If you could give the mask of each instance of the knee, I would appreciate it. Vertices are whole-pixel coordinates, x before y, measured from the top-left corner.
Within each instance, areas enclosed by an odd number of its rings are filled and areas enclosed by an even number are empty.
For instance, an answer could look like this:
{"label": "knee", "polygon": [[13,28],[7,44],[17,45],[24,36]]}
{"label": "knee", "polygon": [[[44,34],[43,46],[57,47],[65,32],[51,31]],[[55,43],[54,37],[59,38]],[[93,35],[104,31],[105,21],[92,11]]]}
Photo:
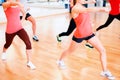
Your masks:
{"label": "knee", "polygon": [[7,49],[7,47],[8,49],[11,44],[5,44],[4,47],[5,48]]}
{"label": "knee", "polygon": [[27,42],[26,45],[26,49],[32,49],[32,47],[30,42]]}
{"label": "knee", "polygon": [[67,50],[69,54],[71,54],[76,50],[74,49],[70,48]]}

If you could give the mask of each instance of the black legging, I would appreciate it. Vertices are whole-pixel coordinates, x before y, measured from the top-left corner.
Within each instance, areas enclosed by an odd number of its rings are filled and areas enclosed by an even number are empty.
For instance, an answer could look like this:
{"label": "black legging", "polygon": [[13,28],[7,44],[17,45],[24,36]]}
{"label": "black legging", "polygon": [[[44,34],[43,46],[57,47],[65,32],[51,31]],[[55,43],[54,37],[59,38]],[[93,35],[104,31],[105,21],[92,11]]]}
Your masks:
{"label": "black legging", "polygon": [[108,27],[108,26],[115,18],[119,20],[120,20],[120,14],[116,15],[113,15],[109,14],[109,16],[105,24],[98,27],[96,30],[97,31],[103,28]]}
{"label": "black legging", "polygon": [[59,34],[59,37],[64,36],[69,36],[73,31],[76,27],[76,25],[73,18],[70,20],[70,22],[67,32],[63,32]]}

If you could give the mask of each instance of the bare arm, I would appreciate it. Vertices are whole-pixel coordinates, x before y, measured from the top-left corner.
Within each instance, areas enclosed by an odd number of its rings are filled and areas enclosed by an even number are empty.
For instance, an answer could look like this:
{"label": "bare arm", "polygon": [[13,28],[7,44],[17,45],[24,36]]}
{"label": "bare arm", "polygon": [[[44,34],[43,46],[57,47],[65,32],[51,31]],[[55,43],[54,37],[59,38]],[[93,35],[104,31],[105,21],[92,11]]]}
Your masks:
{"label": "bare arm", "polygon": [[89,1],[83,1],[82,5],[83,4],[89,4],[96,3],[96,0],[91,0]]}
{"label": "bare arm", "polygon": [[[96,0],[92,0],[88,1],[82,1],[82,4],[89,4],[96,3]],[[77,0],[70,0],[70,6],[72,7],[76,4],[73,4],[77,2]]]}
{"label": "bare arm", "polygon": [[107,8],[103,8],[97,7],[86,8],[81,5],[75,5],[72,10],[72,17],[75,18],[79,15],[79,13],[94,12],[107,12],[108,9]]}
{"label": "bare arm", "polygon": [[109,8],[99,7],[95,7],[91,8],[87,8],[83,11],[88,12],[107,12],[107,9]]}
{"label": "bare arm", "polygon": [[4,10],[5,10],[10,7],[13,6],[19,5],[19,3],[14,1],[8,1],[3,3],[2,4]]}
{"label": "bare arm", "polygon": [[104,7],[92,7],[86,8],[81,5],[78,5],[76,9],[80,12],[78,13],[91,12],[108,12],[110,10],[108,8]]}
{"label": "bare arm", "polygon": [[22,22],[25,20],[26,14],[25,9],[24,11],[24,7],[21,3],[20,6],[20,8],[22,15],[21,23]]}

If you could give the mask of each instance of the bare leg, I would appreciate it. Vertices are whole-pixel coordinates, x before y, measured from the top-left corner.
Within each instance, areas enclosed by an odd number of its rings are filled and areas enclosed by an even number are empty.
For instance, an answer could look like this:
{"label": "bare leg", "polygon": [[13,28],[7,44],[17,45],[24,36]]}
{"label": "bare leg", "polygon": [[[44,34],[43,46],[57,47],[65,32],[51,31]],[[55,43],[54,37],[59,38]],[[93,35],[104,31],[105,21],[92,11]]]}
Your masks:
{"label": "bare leg", "polygon": [[35,19],[31,16],[30,16],[26,19],[28,20],[32,23],[32,27],[33,35],[37,34],[36,33],[36,23]]}
{"label": "bare leg", "polygon": [[63,60],[67,55],[72,53],[77,47],[78,44],[76,42],[72,41],[68,49],[63,52],[58,62],[57,61],[58,66],[62,69],[65,69],[66,67]]}
{"label": "bare leg", "polygon": [[88,42],[96,48],[100,54],[100,59],[103,71],[107,71],[107,65],[106,56],[106,52],[103,46],[99,40],[95,35],[94,37],[88,40]]}
{"label": "bare leg", "polygon": [[7,49],[3,47],[3,53],[5,53]]}
{"label": "bare leg", "polygon": [[31,56],[32,52],[31,48],[29,51],[27,48],[26,52],[27,58],[27,62],[31,61]]}
{"label": "bare leg", "polygon": [[94,37],[87,41],[94,46],[98,51],[100,54],[100,59],[103,71],[100,73],[100,75],[106,77],[110,80],[114,80],[115,78],[112,74],[107,68],[107,63],[106,56],[106,52],[103,46],[99,40],[95,35]]}
{"label": "bare leg", "polygon": [[61,60],[65,58],[68,54],[70,54],[77,48],[78,44],[74,41],[72,41],[68,49],[63,52],[59,60]]}
{"label": "bare leg", "polygon": [[2,60],[5,61],[6,61],[6,57],[7,59],[6,55],[6,51],[7,49],[3,47],[3,51],[1,57]]}

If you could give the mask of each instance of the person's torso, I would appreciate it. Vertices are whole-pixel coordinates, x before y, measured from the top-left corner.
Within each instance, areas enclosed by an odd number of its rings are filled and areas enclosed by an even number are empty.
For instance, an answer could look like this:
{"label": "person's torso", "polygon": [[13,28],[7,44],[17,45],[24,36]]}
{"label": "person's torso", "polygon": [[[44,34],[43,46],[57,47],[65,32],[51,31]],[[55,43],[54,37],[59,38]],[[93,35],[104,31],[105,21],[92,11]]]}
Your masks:
{"label": "person's torso", "polygon": [[74,34],[75,37],[80,38],[86,37],[92,34],[92,27],[90,21],[90,17],[89,13],[81,13],[73,20],[75,20],[76,26],[76,30]]}
{"label": "person's torso", "polygon": [[111,8],[110,14],[115,15],[120,14],[120,0],[109,0],[109,1]]}
{"label": "person's torso", "polygon": [[10,7],[5,10],[5,12],[7,20],[7,25],[6,32],[8,33],[12,33],[16,32],[22,28],[22,27],[19,15],[20,11],[20,8],[17,6],[12,6],[14,7]]}

